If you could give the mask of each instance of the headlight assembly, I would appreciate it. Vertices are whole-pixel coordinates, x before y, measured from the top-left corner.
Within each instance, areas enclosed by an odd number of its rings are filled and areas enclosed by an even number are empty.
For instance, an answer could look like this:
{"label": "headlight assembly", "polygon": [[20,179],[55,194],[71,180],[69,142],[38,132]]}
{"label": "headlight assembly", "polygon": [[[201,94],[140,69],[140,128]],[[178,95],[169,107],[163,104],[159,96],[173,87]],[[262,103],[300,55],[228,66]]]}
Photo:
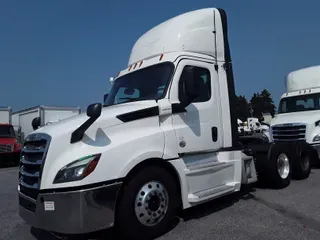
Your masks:
{"label": "headlight assembly", "polygon": [[313,142],[320,141],[320,134],[318,134],[313,138]]}
{"label": "headlight assembly", "polygon": [[101,154],[93,154],[95,155],[90,155],[79,159],[67,165],[61,169],[59,171],[56,175],[56,176],[53,182],[54,184],[81,180],[93,172],[97,165],[100,159]]}

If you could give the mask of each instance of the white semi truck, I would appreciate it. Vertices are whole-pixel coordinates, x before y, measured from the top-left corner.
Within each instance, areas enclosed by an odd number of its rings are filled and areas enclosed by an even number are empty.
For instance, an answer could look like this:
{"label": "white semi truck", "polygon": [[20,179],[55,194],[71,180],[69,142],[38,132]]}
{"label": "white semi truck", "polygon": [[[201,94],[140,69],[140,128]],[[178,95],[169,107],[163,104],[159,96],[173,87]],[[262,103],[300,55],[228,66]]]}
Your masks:
{"label": "white semi truck", "polygon": [[294,71],[288,74],[286,78],[286,92],[281,97],[278,109],[278,114],[271,120],[272,136],[272,140],[275,142],[281,142],[300,141],[307,142],[314,149],[313,160],[316,164],[319,164],[320,148],[320,66],[314,66],[305,68]]}
{"label": "white semi truck", "polygon": [[77,234],[97,231],[114,226],[129,239],[147,238],[157,236],[165,231],[172,218],[182,209],[186,209],[224,195],[239,191],[242,184],[250,184],[262,179],[266,180],[274,187],[285,187],[290,183],[291,175],[295,173],[302,178],[309,176],[310,169],[292,169],[292,163],[300,161],[286,143],[272,144],[256,142],[256,149],[248,137],[240,145],[237,128],[237,118],[234,112],[236,102],[232,66],[228,40],[227,19],[224,9],[209,8],[189,12],[166,21],[147,32],[138,39],[132,50],[127,68],[121,71],[115,79],[103,105],[99,103],[88,106],[86,113],[40,128],[27,136],[21,155],[18,190],[19,194],[19,214],[26,222],[38,228],[57,233],[68,234]]}

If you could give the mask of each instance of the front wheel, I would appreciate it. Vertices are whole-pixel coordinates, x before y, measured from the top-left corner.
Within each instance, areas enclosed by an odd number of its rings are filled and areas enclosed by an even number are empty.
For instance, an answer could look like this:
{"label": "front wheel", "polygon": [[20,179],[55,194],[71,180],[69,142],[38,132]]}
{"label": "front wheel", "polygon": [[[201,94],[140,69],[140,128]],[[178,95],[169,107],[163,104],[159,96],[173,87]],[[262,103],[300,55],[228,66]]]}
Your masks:
{"label": "front wheel", "polygon": [[117,208],[115,227],[122,236],[132,239],[139,239],[137,238],[147,239],[157,237],[166,231],[174,216],[176,215],[180,201],[180,192],[174,177],[165,169],[161,167],[151,166],[143,169],[125,183],[122,190]]}

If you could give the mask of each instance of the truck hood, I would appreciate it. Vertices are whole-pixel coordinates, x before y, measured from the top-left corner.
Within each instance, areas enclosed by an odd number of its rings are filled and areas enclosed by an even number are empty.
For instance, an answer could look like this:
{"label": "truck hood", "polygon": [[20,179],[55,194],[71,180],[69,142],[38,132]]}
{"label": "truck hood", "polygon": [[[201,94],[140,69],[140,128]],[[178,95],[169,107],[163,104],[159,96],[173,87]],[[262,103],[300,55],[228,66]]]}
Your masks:
{"label": "truck hood", "polygon": [[16,138],[4,138],[0,136],[0,144],[13,144],[17,143],[17,142]]}
{"label": "truck hood", "polygon": [[312,124],[319,120],[320,120],[320,115],[318,110],[316,111],[309,111],[297,112],[289,113],[279,114],[273,118],[271,122],[271,126],[278,125],[276,124],[293,123],[299,123]]}
{"label": "truck hood", "polygon": [[[123,122],[117,118],[118,115],[128,113],[134,111],[141,110],[147,108],[158,106],[157,102],[154,100],[145,100],[147,101],[132,102],[116,105],[105,107],[102,110],[101,115],[94,123],[90,128],[106,128],[118,125],[123,124]],[[81,113],[83,114],[78,115],[65,119],[59,121],[45,126],[40,128],[32,133],[46,133],[53,137],[54,136],[69,134],[72,132],[90,118],[85,113]]]}

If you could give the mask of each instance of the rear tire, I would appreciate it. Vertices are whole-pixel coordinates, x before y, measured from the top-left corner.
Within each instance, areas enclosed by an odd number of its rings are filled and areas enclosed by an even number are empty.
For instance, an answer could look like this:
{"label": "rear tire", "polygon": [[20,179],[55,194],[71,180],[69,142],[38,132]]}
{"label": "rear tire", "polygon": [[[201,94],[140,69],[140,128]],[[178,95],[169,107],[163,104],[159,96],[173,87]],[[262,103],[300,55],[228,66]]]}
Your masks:
{"label": "rear tire", "polygon": [[148,239],[157,237],[164,233],[168,228],[172,220],[176,215],[180,202],[180,191],[173,176],[168,171],[162,167],[154,166],[150,166],[141,170],[127,181],[123,186],[117,207],[116,216],[115,227],[119,234],[126,239]]}
{"label": "rear tire", "polygon": [[265,172],[265,176],[268,176],[270,185],[274,188],[280,189],[289,186],[289,185],[291,181],[292,171],[292,167],[291,163],[293,158],[293,154],[290,151],[290,149],[288,145],[284,144],[280,144],[276,143],[277,144],[272,144],[269,149],[268,159],[267,172]]}
{"label": "rear tire", "polygon": [[306,143],[297,143],[296,150],[296,157],[293,162],[293,175],[294,179],[301,180],[308,178],[310,174],[311,170],[312,157],[313,152],[312,151],[313,149]]}

